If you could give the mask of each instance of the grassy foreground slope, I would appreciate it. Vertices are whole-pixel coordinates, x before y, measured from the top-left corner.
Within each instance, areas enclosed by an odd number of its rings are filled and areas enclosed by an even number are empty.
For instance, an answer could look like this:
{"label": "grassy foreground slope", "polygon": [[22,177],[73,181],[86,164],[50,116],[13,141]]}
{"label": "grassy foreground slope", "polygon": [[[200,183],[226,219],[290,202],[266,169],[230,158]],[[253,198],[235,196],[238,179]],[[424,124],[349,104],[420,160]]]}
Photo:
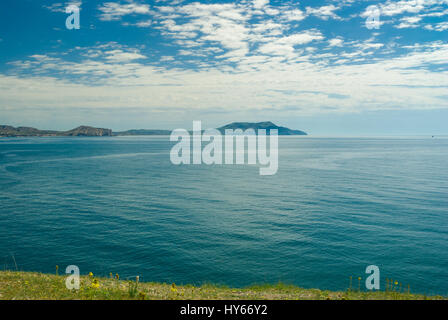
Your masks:
{"label": "grassy foreground slope", "polygon": [[447,299],[446,297],[436,296],[430,297],[404,292],[391,291],[363,292],[352,290],[341,292],[324,291],[316,289],[304,289],[294,286],[281,284],[271,285],[253,286],[241,289],[210,285],[205,285],[198,287],[189,285],[179,286],[173,284],[147,283],[117,279],[116,276],[108,278],[97,278],[92,275],[88,276],[81,276],[79,290],[68,290],[65,285],[66,276],[62,276],[38,273],[2,271],[0,275],[0,300],[68,300],[72,299],[91,300],[170,300],[174,299],[181,300],[219,300],[223,299],[236,300],[256,300],[260,299],[289,300],[371,300],[379,299],[399,300]]}

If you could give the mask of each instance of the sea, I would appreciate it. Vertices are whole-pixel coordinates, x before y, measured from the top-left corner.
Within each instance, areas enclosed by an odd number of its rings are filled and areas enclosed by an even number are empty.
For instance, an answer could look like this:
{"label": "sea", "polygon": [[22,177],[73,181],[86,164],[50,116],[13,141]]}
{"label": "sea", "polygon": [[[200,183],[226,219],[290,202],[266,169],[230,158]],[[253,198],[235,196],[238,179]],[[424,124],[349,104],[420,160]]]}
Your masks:
{"label": "sea", "polygon": [[334,290],[358,289],[365,290],[366,268],[371,265],[379,266],[381,290],[386,289],[386,279],[392,279],[415,293],[448,295],[448,137],[279,137],[278,174],[261,177],[258,165],[173,165],[170,160],[170,151],[174,144],[168,137],[140,136],[135,137],[53,137],[0,139],[0,269],[54,273],[57,264],[61,275],[69,265],[77,265],[83,275],[91,272],[99,276],[119,273],[121,279],[133,279],[138,275],[142,281],[200,285],[208,283],[237,287],[261,284],[293,284],[301,287]]}

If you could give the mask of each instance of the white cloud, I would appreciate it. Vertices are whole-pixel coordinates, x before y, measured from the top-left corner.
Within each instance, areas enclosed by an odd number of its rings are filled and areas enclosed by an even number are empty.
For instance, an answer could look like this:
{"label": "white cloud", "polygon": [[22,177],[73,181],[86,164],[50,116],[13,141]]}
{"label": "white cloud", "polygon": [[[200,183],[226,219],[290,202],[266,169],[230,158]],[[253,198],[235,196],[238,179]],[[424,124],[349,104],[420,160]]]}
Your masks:
{"label": "white cloud", "polygon": [[261,9],[267,5],[269,4],[269,0],[253,0],[253,4],[256,9]]}
{"label": "white cloud", "polygon": [[106,57],[105,58],[110,61],[118,63],[119,62],[128,62],[139,59],[142,59],[147,58],[143,55],[142,55],[136,51],[132,52],[126,52],[122,50],[113,50],[109,51],[105,52]]}
{"label": "white cloud", "polygon": [[289,36],[281,37],[273,41],[271,41],[259,47],[259,51],[264,54],[283,56],[286,58],[292,58],[297,56],[301,52],[296,50],[295,46],[303,45],[314,41],[323,39],[323,35],[318,31],[312,30],[304,31],[298,34],[294,34]]}
{"label": "white cloud", "polygon": [[425,29],[433,31],[443,32],[442,31],[448,30],[448,22],[442,22],[434,25],[430,25],[430,24],[425,26]]}
{"label": "white cloud", "polygon": [[413,16],[409,17],[404,17],[400,19],[400,24],[396,26],[395,27],[399,29],[408,28],[416,28],[420,26],[419,23],[422,19],[421,17],[417,16]]}
{"label": "white cloud", "polygon": [[[342,19],[335,13],[339,8],[334,5],[312,8],[308,7],[305,12],[293,5],[284,5],[279,9],[272,9],[267,1],[254,2],[201,4],[201,3],[180,4],[174,8],[166,6],[149,6],[130,1],[121,4],[108,2],[100,6],[101,20],[120,20],[127,15],[139,15],[139,21],[128,25],[143,27],[152,25],[177,52],[163,52],[159,59],[153,58],[152,52],[146,55],[143,47],[131,48],[112,43],[86,48],[77,48],[72,51],[73,55],[37,54],[23,60],[13,62],[10,76],[0,75],[0,94],[2,105],[23,108],[30,106],[71,108],[84,107],[137,108],[154,111],[177,108],[184,111],[222,108],[230,112],[268,108],[275,110],[290,110],[291,106],[297,106],[296,113],[309,114],[324,112],[330,106],[337,112],[349,112],[395,108],[417,109],[421,108],[448,107],[448,101],[441,102],[435,98],[445,90],[441,85],[448,85],[448,73],[434,71],[446,63],[448,44],[441,42],[426,46],[401,48],[409,53],[391,58],[373,54],[386,51],[388,44],[379,42],[375,37],[367,40],[354,40],[333,35],[328,40],[320,30],[298,30],[296,25],[310,15],[325,19]],[[408,7],[397,9],[388,1],[384,5],[388,14],[392,15],[408,13],[415,9]],[[401,18],[402,26],[424,25],[420,15]],[[428,30],[442,31],[448,28],[445,22],[426,26]],[[194,69],[182,65],[182,59],[196,65]],[[70,60],[70,56],[80,57],[79,61]],[[435,14],[433,10],[424,14]]]}
{"label": "white cloud", "polygon": [[332,47],[339,47],[343,46],[344,41],[342,40],[344,39],[338,38],[334,38],[329,40],[329,45]]}
{"label": "white cloud", "polygon": [[298,9],[294,9],[292,10],[288,10],[283,12],[283,14],[286,18],[287,20],[292,21],[300,21],[306,18],[306,15],[302,10]]}
{"label": "white cloud", "polygon": [[[448,108],[448,102],[436,98],[444,94],[448,80],[448,74],[432,71],[427,66],[445,65],[448,52],[448,44],[439,42],[423,46],[409,48],[409,53],[398,57],[361,64],[348,64],[328,66],[311,62],[312,53],[308,56],[300,56],[298,60],[286,60],[283,56],[250,55],[240,60],[235,68],[226,67],[200,70],[169,69],[142,63],[132,59],[103,59],[108,56],[118,57],[125,52],[138,54],[138,48],[126,48],[116,49],[116,43],[92,48],[80,48],[78,51],[99,50],[103,53],[100,58],[74,62],[46,55],[35,55],[28,60],[16,64],[24,67],[28,75],[0,75],[1,112],[13,110],[19,111],[30,106],[53,110],[87,108],[94,111],[105,108],[128,111],[132,109],[156,113],[183,112],[225,110],[236,116],[241,112],[252,112],[266,108],[287,115],[306,115],[327,112],[330,106],[333,112],[356,112],[362,110]],[[297,35],[282,41],[286,44],[306,43],[310,40]],[[57,78],[60,71],[66,75],[81,77],[79,82]],[[53,76],[43,76],[42,70],[48,70]],[[372,39],[366,46],[376,46]],[[117,50],[124,52],[109,52]]]}
{"label": "white cloud", "polygon": [[440,12],[440,8],[436,7],[435,9],[436,11],[429,12],[424,14],[421,14],[420,17],[439,17],[443,16],[448,15],[448,9],[441,11]]}
{"label": "white cloud", "polygon": [[[416,14],[429,9],[430,8],[435,8],[437,11],[437,5],[448,4],[448,0],[408,0],[392,1],[388,0],[387,2],[378,4],[382,16],[391,16],[400,15],[406,13],[414,13]],[[369,10],[366,9],[360,16],[365,17],[369,15]]]}
{"label": "white cloud", "polygon": [[329,18],[336,19],[341,19],[341,18],[333,12],[336,11],[340,9],[340,8],[333,5],[326,5],[328,6],[324,6],[317,8],[307,7],[305,12],[309,15],[313,15],[319,18],[324,20],[328,20]]}
{"label": "white cloud", "polygon": [[135,23],[123,22],[122,25],[125,26],[135,26],[141,28],[146,28],[151,26],[152,25],[152,21],[150,20],[143,20],[145,21],[140,21]]}
{"label": "white cloud", "polygon": [[54,3],[50,5],[43,5],[43,7],[53,12],[66,13],[66,8],[70,6],[75,6],[81,8],[82,4],[82,1],[76,0],[72,0],[74,1],[67,1],[64,3]]}
{"label": "white cloud", "polygon": [[99,11],[101,11],[100,20],[106,21],[119,20],[125,15],[136,14],[149,14],[150,10],[149,5],[143,4],[137,4],[132,2],[126,4],[122,4],[114,2],[106,2],[99,7]]}
{"label": "white cloud", "polygon": [[[418,67],[429,63],[444,64],[448,53],[448,44],[436,44],[420,52],[412,52],[404,56],[388,60],[359,65],[342,65],[329,68],[313,64],[306,60],[300,62],[286,63],[282,62],[282,57],[253,56],[244,65],[246,72],[230,73],[217,70],[188,71],[161,69],[137,63],[128,63],[89,61],[70,63],[62,60],[52,64],[52,68],[68,73],[98,76],[105,73],[101,81],[93,86],[58,80],[55,78],[38,76],[30,77],[0,76],[0,94],[4,105],[10,105],[18,108],[30,105],[38,107],[61,107],[124,108],[130,106],[147,110],[161,108],[168,110],[174,107],[189,110],[224,108],[229,111],[236,112],[241,109],[257,109],[268,106],[280,110],[292,105],[307,107],[299,112],[307,115],[322,112],[326,106],[331,106],[340,112],[354,112],[362,106],[363,110],[372,110],[396,108],[416,109],[438,107],[448,107],[448,102],[440,102],[435,98],[447,89],[440,88],[440,84],[448,84],[448,74],[433,72]],[[351,96],[335,103],[329,92],[334,96]],[[34,57],[41,61],[45,61],[42,66],[51,63],[46,57]],[[300,41],[294,38],[293,43]]]}
{"label": "white cloud", "polygon": [[385,4],[381,4],[381,14],[387,16],[392,16],[401,14],[406,13],[417,13],[423,10],[425,7],[424,1],[406,0],[400,0],[402,1],[393,2],[389,1]]}

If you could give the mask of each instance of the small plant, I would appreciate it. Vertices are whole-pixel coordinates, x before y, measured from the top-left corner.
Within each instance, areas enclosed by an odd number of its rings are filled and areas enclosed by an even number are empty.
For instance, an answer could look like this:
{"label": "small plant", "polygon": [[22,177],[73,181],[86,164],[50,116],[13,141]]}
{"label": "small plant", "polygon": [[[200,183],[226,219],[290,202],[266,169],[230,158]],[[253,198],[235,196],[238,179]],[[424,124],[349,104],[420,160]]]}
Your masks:
{"label": "small plant", "polygon": [[139,292],[138,296],[139,300],[146,300],[146,294],[143,292]]}
{"label": "small plant", "polygon": [[130,281],[129,284],[128,292],[130,297],[133,298],[136,296],[138,292],[139,276],[137,276],[135,282]]}
{"label": "small plant", "polygon": [[[175,284],[173,282],[170,288],[171,296],[171,298],[173,298],[178,296],[178,290]],[[206,293],[207,292],[205,289],[203,293]]]}

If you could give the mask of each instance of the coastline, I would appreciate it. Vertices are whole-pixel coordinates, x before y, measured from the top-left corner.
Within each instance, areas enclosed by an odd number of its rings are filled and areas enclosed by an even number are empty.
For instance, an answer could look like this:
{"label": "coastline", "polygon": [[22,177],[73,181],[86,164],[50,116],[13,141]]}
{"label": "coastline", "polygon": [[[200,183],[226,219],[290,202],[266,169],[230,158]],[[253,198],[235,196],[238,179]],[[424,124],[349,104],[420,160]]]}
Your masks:
{"label": "coastline", "polygon": [[34,272],[0,271],[0,300],[448,300],[448,297],[438,296],[430,296],[404,291],[398,292],[398,288],[394,290],[369,292],[360,291],[355,288],[344,291],[333,291],[314,289],[305,289],[292,285],[279,283],[274,285],[269,284],[257,285],[244,288],[232,288],[210,284],[199,286],[170,284],[147,282],[138,282],[138,279],[120,279],[119,275],[110,275],[110,277],[97,277],[93,275],[80,275],[80,290],[68,290],[65,285],[67,275],[46,274]]}

